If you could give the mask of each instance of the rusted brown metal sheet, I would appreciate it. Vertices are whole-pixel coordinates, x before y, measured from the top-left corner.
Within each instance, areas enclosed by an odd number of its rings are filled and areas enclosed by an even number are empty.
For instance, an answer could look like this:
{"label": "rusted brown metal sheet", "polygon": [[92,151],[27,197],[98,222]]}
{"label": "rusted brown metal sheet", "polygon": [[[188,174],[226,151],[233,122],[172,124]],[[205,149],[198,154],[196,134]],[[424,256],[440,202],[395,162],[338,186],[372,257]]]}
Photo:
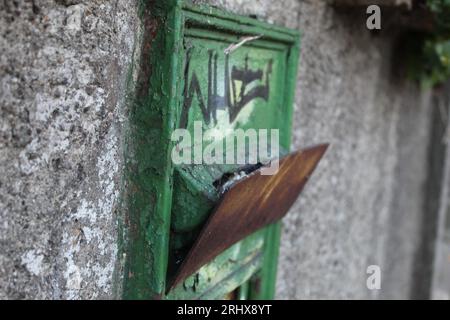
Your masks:
{"label": "rusted brown metal sheet", "polygon": [[201,267],[229,247],[257,230],[280,219],[285,215],[297,198],[318,163],[327,149],[328,144],[323,144],[292,153],[280,160],[278,172],[274,175],[261,175],[261,169],[256,170],[243,179],[237,182],[230,190],[225,193],[203,228],[194,244],[179,269],[171,287],[173,287],[194,273]]}

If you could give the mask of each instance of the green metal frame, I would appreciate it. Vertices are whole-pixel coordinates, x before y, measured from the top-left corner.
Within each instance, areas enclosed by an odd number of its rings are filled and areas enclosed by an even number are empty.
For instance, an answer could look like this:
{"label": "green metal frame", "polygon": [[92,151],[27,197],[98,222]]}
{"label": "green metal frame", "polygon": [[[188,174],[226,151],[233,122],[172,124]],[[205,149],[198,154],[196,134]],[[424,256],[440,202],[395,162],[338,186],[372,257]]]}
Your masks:
{"label": "green metal frame", "polygon": [[[134,100],[130,115],[132,150],[133,155],[127,162],[127,171],[128,183],[126,192],[127,206],[127,220],[124,225],[128,231],[128,241],[123,245],[126,258],[124,274],[123,297],[127,299],[164,299],[193,298],[179,293],[166,293],[166,279],[167,275],[174,168],[170,157],[173,144],[170,139],[171,133],[178,126],[182,102],[182,71],[183,37],[187,35],[199,37],[208,37],[208,32],[202,31],[206,28],[223,32],[225,41],[235,42],[243,36],[262,35],[258,42],[259,46],[286,51],[286,67],[283,97],[283,121],[279,121],[281,146],[288,150],[291,140],[292,107],[294,96],[300,43],[298,32],[268,24],[257,20],[232,14],[207,6],[194,6],[178,0],[152,2],[150,10],[151,16],[149,20],[151,36],[148,42],[143,44],[149,48],[148,60],[149,72],[143,76],[144,89]],[[238,297],[244,299],[272,299],[274,294],[281,225],[277,223],[259,232],[265,232],[263,254],[247,261],[248,266],[241,273],[227,276],[231,286],[225,286],[226,290],[240,286]],[[225,289],[216,287],[194,298],[212,298],[222,296]],[[187,25],[202,27],[187,30]]]}

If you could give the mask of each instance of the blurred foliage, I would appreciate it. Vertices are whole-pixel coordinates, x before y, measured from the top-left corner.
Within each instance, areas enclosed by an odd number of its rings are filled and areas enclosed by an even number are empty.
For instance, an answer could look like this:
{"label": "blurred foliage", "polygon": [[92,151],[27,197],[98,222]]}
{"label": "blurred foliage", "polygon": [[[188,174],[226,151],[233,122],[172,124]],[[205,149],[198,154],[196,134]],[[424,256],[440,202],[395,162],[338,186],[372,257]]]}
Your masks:
{"label": "blurred foliage", "polygon": [[417,47],[415,51],[409,51],[414,53],[408,57],[408,64],[409,68],[408,73],[409,77],[420,82],[423,87],[427,88],[435,86],[445,82],[450,78],[450,40],[429,39],[431,37],[423,37],[421,41],[421,46]]}
{"label": "blurred foliage", "polygon": [[426,4],[429,10],[434,14],[436,31],[439,35],[444,36],[450,41],[450,0],[426,0]]}
{"label": "blurred foliage", "polygon": [[450,78],[450,0],[426,0],[426,4],[434,16],[435,25],[434,32],[419,38],[421,42],[421,46],[418,50],[418,55],[410,59],[410,66],[409,75],[418,80],[426,87],[430,87],[441,84]]}

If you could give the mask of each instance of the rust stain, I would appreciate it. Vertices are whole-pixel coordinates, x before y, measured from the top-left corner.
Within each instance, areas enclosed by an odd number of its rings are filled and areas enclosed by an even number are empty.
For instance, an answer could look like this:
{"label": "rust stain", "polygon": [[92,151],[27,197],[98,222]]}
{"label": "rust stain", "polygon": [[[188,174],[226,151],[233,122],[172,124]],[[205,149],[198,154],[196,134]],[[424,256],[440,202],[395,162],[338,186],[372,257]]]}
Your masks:
{"label": "rust stain", "polygon": [[292,153],[280,160],[279,169],[275,175],[261,175],[261,169],[256,170],[238,182],[228,191],[224,194],[200,233],[196,241],[181,265],[170,287],[174,287],[229,247],[257,230],[282,218],[286,214],[297,198],[312,173],[328,147],[328,144],[323,144]]}

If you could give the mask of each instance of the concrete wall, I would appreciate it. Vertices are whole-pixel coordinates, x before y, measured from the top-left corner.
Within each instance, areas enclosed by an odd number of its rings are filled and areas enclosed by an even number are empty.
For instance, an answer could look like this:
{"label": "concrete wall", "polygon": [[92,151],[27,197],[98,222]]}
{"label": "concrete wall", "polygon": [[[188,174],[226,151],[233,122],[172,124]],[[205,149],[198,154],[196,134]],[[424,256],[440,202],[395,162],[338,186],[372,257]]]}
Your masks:
{"label": "concrete wall", "polygon": [[121,180],[122,136],[123,123],[126,118],[125,103],[125,86],[135,43],[135,35],[139,30],[136,2],[130,1],[102,1],[46,0],[40,1],[3,1],[0,5],[0,111],[0,165],[2,174],[0,180],[0,298],[105,298],[114,296],[113,280],[117,257],[117,232],[116,228],[118,201]]}
{"label": "concrete wall", "polygon": [[[117,222],[121,217],[119,200],[127,115],[126,95],[139,58],[142,24],[137,13],[137,1],[40,0],[31,2],[6,2],[0,5],[0,105],[1,109],[0,132],[0,298],[115,298],[120,294],[121,257],[117,257]],[[214,0],[206,2],[243,14],[257,15],[261,19],[301,30],[303,35],[294,124],[294,148],[321,142],[331,142],[331,147],[297,203],[284,221],[277,291],[277,298],[408,298],[414,296],[419,268],[422,264],[418,253],[423,246],[422,225],[427,201],[425,189],[429,164],[428,154],[433,110],[431,94],[406,81],[401,75],[396,50],[398,32],[390,28],[374,34],[365,29],[365,10],[339,11],[320,1],[271,1]],[[380,265],[382,272],[382,290],[370,292],[366,287],[366,267],[371,264]],[[429,278],[429,274],[421,274],[420,280]]]}
{"label": "concrete wall", "polygon": [[[449,146],[450,138],[450,131],[447,129],[450,124],[450,83],[448,83],[442,89],[442,94],[436,98],[435,104],[440,106],[441,113],[441,136],[442,146],[440,151],[445,155],[441,157],[443,163],[439,178],[441,189],[439,201],[435,201],[438,206],[438,223],[436,223],[433,232],[436,239],[434,251],[434,256],[432,268],[433,279],[432,277],[431,296],[434,299],[441,299],[450,300],[450,273],[448,272],[450,263],[450,209],[450,150]],[[447,121],[443,120],[447,117]]]}
{"label": "concrete wall", "polygon": [[[420,92],[418,88],[395,75],[394,55],[395,33],[387,31],[375,36],[365,30],[365,17],[362,10],[354,13],[338,13],[331,8],[305,3],[300,7],[299,28],[304,31],[297,95],[297,110],[295,117],[294,148],[326,140],[331,143],[331,148],[303,195],[284,222],[285,230],[282,241],[278,293],[279,298],[408,298],[411,294],[415,249],[418,245],[418,232],[423,212],[424,184],[427,174],[427,155],[430,115],[429,94]],[[366,286],[366,267],[371,264],[380,265],[382,273],[382,291],[369,292]]]}

